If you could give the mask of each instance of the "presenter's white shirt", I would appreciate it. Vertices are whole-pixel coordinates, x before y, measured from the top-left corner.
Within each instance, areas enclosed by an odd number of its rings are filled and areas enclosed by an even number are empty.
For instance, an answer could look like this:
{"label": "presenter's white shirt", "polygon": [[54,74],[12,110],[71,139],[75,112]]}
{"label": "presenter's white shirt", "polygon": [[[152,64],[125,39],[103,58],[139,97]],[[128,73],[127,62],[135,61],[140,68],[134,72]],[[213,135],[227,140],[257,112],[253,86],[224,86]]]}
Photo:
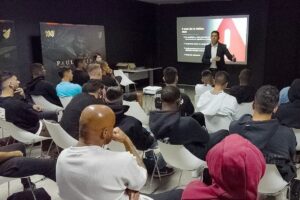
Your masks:
{"label": "presenter's white shirt", "polygon": [[126,188],[137,191],[141,189],[145,183],[147,178],[147,174],[146,170],[138,165],[136,159],[128,152],[115,152],[107,150],[97,146],[85,146],[83,147],[71,147],[63,151],[58,157],[56,169],[56,181],[58,185],[60,197],[65,200],[127,200],[130,198],[125,193]]}
{"label": "presenter's white shirt", "polygon": [[227,116],[232,120],[236,119],[235,115],[236,116],[238,105],[236,98],[224,92],[223,91],[217,94],[213,94],[211,89],[210,91],[207,91],[201,95],[198,101],[197,106],[197,110],[205,115],[209,116],[222,115]]}
{"label": "presenter's white shirt", "polygon": [[211,43],[211,63],[210,68],[217,68],[216,61],[212,61],[212,57],[213,58],[217,56],[217,54],[218,42],[216,45],[212,45]]}

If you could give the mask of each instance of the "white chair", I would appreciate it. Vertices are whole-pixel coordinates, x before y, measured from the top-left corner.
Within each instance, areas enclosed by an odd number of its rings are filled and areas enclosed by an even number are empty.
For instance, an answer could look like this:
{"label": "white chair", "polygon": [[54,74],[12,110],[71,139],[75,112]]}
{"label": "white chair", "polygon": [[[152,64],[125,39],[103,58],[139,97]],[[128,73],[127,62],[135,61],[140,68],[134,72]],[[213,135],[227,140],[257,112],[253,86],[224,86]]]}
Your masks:
{"label": "white chair", "polygon": [[236,115],[236,119],[238,119],[242,116],[246,114],[252,114],[253,110],[252,106],[253,102],[249,102],[251,103],[244,103],[238,104],[237,112]]}
{"label": "white chair", "polygon": [[63,108],[51,103],[51,102],[48,101],[42,96],[31,95],[32,99],[33,100],[35,104],[42,106],[42,109],[45,111],[55,112],[59,113],[57,112],[64,110]]}
{"label": "white chair", "polygon": [[128,101],[124,101],[123,99],[123,105],[127,105],[129,106],[129,110],[125,113],[126,115],[134,117],[140,121],[141,121],[143,125],[148,126],[149,122],[149,117],[145,112],[138,102],[134,101],[130,102]]}
{"label": "white chair", "polygon": [[297,144],[296,148],[296,151],[300,151],[300,129],[297,129],[293,128],[294,133],[296,137]]}
{"label": "white chair", "polygon": [[264,175],[260,181],[259,183],[258,190],[259,194],[270,195],[274,196],[278,194],[284,190],[288,185],[288,183],[283,179],[278,170],[275,164],[267,164],[266,166],[266,170]]}
{"label": "white chair", "polygon": [[64,109],[65,109],[72,99],[74,97],[59,97],[60,100],[62,104]]}
{"label": "white chair", "polygon": [[47,121],[48,120],[43,120],[50,135],[56,145],[64,149],[69,147],[74,146],[78,143],[78,140],[75,139],[66,132],[60,125],[60,124]]}
{"label": "white chair", "polygon": [[[127,77],[129,76],[126,76],[122,70],[114,70],[114,76],[120,76],[122,78],[120,84],[121,85],[125,87],[125,91],[128,92],[129,92],[129,87],[130,85],[134,85],[135,88],[135,82],[134,82]],[[135,89],[136,91],[136,88]]]}
{"label": "white chair", "polygon": [[221,115],[209,116],[205,115],[205,118],[206,128],[209,133],[213,133],[222,129],[229,130],[229,126],[232,120],[227,116]]}

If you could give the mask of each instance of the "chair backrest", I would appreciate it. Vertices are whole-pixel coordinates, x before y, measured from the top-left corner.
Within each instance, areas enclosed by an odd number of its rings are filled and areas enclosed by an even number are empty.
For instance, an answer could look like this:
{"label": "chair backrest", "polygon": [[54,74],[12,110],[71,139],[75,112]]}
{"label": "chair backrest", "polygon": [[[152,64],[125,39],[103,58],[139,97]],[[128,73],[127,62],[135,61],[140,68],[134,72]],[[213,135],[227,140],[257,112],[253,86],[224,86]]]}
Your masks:
{"label": "chair backrest", "polygon": [[135,82],[134,82],[127,77],[122,70],[114,70],[114,75],[116,76],[120,76],[122,79],[120,83],[120,85],[125,86],[132,85],[130,84],[135,84]]}
{"label": "chair backrest", "polygon": [[246,114],[252,114],[253,109],[252,106],[253,102],[249,102],[251,103],[244,103],[238,104],[238,106],[236,116],[237,120],[238,119],[242,116]]}
{"label": "chair backrest", "polygon": [[35,104],[42,106],[43,110],[46,111],[55,112],[59,113],[58,112],[63,110],[63,108],[51,103],[51,102],[48,101],[42,96],[31,95],[32,99],[33,100]]}
{"label": "chair backrest", "polygon": [[134,101],[130,102],[128,101],[124,101],[123,99],[123,105],[127,105],[129,106],[129,110],[125,113],[126,115],[134,117],[142,122],[143,125],[148,125],[149,123],[149,117],[145,112],[138,102]]}
{"label": "chair backrest", "polygon": [[300,151],[300,129],[296,129],[294,128],[293,130],[295,134],[297,142],[296,150],[299,151]]}
{"label": "chair backrest", "polygon": [[74,146],[78,143],[78,140],[75,139],[71,136],[57,123],[53,123],[46,120],[43,120],[50,135],[56,145],[64,149],[69,147]]}
{"label": "chair backrest", "polygon": [[0,185],[1,185],[5,183],[9,182],[13,180],[17,179],[19,178],[14,178],[8,177],[0,176]]}
{"label": "chair backrest", "polygon": [[65,109],[72,99],[74,97],[70,96],[72,97],[59,97],[60,100],[62,104],[64,109]]}
{"label": "chair backrest", "polygon": [[205,165],[205,161],[202,160],[198,158],[191,153],[182,145],[173,145],[164,143],[160,141],[158,141],[158,145],[161,153],[165,161],[170,165],[176,168],[183,170],[194,170],[200,167],[201,166]]}
{"label": "chair backrest", "polygon": [[219,130],[223,129],[228,130],[229,128],[229,126],[232,120],[227,116],[221,115],[217,115],[213,116],[205,116],[205,119],[206,127],[209,133],[213,133]]}
{"label": "chair backrest", "polygon": [[260,181],[258,188],[258,192],[261,194],[274,194],[284,189],[288,184],[282,177],[279,172],[275,164],[267,164],[266,166],[266,170],[264,175]]}

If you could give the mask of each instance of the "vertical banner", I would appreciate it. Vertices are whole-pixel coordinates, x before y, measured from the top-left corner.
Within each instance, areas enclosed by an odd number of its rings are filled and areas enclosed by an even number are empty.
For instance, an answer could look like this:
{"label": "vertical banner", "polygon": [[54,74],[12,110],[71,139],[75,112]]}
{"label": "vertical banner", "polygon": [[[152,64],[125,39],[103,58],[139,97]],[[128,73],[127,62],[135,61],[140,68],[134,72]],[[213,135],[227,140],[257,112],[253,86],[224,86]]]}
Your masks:
{"label": "vertical banner", "polygon": [[0,20],[0,70],[3,71],[5,70],[13,72],[17,73],[15,72],[19,71],[17,69],[17,56],[16,39],[14,22],[13,21],[5,20]]}
{"label": "vertical banner", "polygon": [[57,72],[59,67],[64,66],[69,66],[73,65],[73,60],[78,57],[85,58],[87,63],[92,62],[92,58],[95,53],[100,53],[104,59],[106,57],[105,42],[105,37],[104,26],[92,25],[78,25],[70,24],[48,23],[40,23],[41,38],[43,61],[43,63],[47,71],[47,79],[57,83],[59,79]]}

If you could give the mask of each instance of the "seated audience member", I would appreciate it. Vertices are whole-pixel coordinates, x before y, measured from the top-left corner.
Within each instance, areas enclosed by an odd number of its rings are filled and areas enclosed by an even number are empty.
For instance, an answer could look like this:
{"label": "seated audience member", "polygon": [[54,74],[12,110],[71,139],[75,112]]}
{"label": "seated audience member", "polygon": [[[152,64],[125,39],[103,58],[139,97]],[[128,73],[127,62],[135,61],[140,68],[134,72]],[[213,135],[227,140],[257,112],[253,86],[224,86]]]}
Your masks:
{"label": "seated audience member", "polygon": [[213,90],[205,92],[205,93],[201,95],[197,104],[197,107],[198,111],[202,112],[205,116],[212,116],[219,115],[228,116],[231,120],[235,118],[235,115],[237,111],[237,107],[238,105],[235,97],[232,96],[224,92],[224,90],[227,86],[228,85],[229,77],[228,73],[224,71],[218,71],[215,76],[215,85],[213,89]]}
{"label": "seated audience member", "polygon": [[[132,142],[126,134],[120,128],[114,128],[115,122],[115,117],[114,113],[109,107],[102,105],[92,105],[85,108],[81,114],[79,124],[79,141],[77,145],[66,149],[62,151],[57,160],[56,173],[56,180],[58,185],[60,197],[66,200],[101,199],[109,200],[118,199],[132,199],[132,196],[138,195],[138,191],[142,188],[146,181],[147,177],[147,172],[143,163]],[[111,142],[111,139],[124,145],[126,152],[116,152],[104,149],[104,146]]]}
{"label": "seated audience member", "polygon": [[238,104],[245,103],[253,102],[255,94],[256,91],[254,87],[250,85],[252,73],[251,74],[251,70],[247,69],[244,69],[240,72],[239,77],[239,85],[231,87],[229,91],[229,94],[235,97],[238,103]]}
{"label": "seated audience member", "polygon": [[252,116],[247,114],[243,116],[238,120],[231,123],[229,130],[230,133],[237,133],[246,138],[261,150],[265,157],[267,164],[276,164],[277,168],[284,179],[288,182],[296,176],[296,172],[295,167],[293,163],[293,157],[296,151],[296,138],[292,130],[289,128],[280,124],[277,119],[272,119],[272,113],[276,111],[278,103],[279,97],[279,93],[276,87],[268,85],[261,87],[256,93],[253,106],[254,111]]}
{"label": "seated audience member", "polygon": [[103,76],[111,76],[113,72],[112,69],[111,69],[106,61],[104,61],[100,63],[101,68],[103,73]]}
{"label": "seated audience member", "polygon": [[[177,87],[178,77],[178,73],[176,68],[172,67],[168,67],[163,70],[163,79],[165,83],[166,86],[173,86]],[[180,106],[180,111],[182,116],[189,116],[193,114],[194,112],[194,107],[189,97],[185,93],[181,93],[181,100],[182,102]],[[160,91],[156,93],[155,98],[155,106],[157,109],[161,109],[162,105],[161,98],[161,91]]]}
{"label": "seated audience member", "polygon": [[[46,177],[55,181],[56,160],[47,159],[29,158],[26,157],[26,150],[24,145],[20,143],[17,143],[6,146],[0,147],[0,176],[9,177],[14,177],[18,178],[30,176],[35,175],[42,175]],[[29,182],[31,181],[26,178],[22,178],[21,181],[24,187],[24,191],[30,188]],[[33,186],[35,184],[31,183]]]}
{"label": "seated audience member", "polygon": [[300,129],[300,79],[295,79],[297,80],[294,80],[288,92],[288,97],[290,101],[289,103],[281,104],[278,109],[276,113],[276,116],[280,123],[288,127]]}
{"label": "seated audience member", "polygon": [[76,96],[76,95],[81,93],[82,91],[82,89],[80,85],[72,83],[71,82],[73,79],[73,73],[70,67],[61,67],[59,70],[58,74],[61,79],[61,81],[56,87],[56,91],[58,96],[61,97],[71,97]]}
{"label": "seated audience member", "polygon": [[288,87],[285,87],[280,90],[279,97],[279,105],[284,104],[289,102],[288,92],[290,88],[290,86],[286,86]]}
{"label": "seated audience member", "polygon": [[77,139],[79,138],[79,120],[81,113],[85,107],[95,104],[103,104],[102,95],[102,91],[104,87],[104,86],[101,81],[102,80],[97,80],[93,79],[84,84],[82,93],[78,95],[73,98],[65,109],[60,124],[65,131],[74,138]]}
{"label": "seated audience member", "polygon": [[91,81],[93,79],[99,80],[102,80],[102,71],[100,65],[98,64],[92,63],[94,64],[89,64],[87,67],[87,72]]}
{"label": "seated audience member", "polygon": [[75,68],[75,70],[73,72],[73,78],[72,83],[74,83],[78,84],[82,86],[85,83],[90,79],[88,74],[85,70],[86,66],[86,63],[84,59],[82,58],[78,58],[73,61]]}
{"label": "seated audience member", "polygon": [[189,116],[181,116],[179,109],[181,101],[181,97],[180,92],[178,88],[174,86],[167,86],[162,89],[161,93],[162,109],[161,111],[154,111],[150,112],[149,124],[151,131],[155,136],[155,138],[164,142],[172,144],[181,144],[185,146],[190,152],[199,158],[203,160],[205,159],[206,151],[206,146],[210,138],[207,132],[196,120]]}
{"label": "seated audience member", "polygon": [[247,200],[256,200],[258,196],[257,188],[260,180],[264,174],[266,166],[264,158],[261,152],[253,144],[236,134],[234,134],[227,137],[209,151],[206,157],[208,168],[213,181],[212,185],[207,186],[199,180],[196,180],[189,183],[183,192],[182,196],[182,200],[230,200],[234,199]]}
{"label": "seated audience member", "polygon": [[[195,96],[197,96],[197,101],[201,95],[205,92],[210,90],[214,87],[211,87],[215,84],[213,84],[214,80],[213,79],[212,72],[209,70],[204,70],[203,72],[202,70],[201,76],[201,80],[203,84],[196,84],[195,89]],[[195,103],[197,103],[196,100]]]}
{"label": "seated audience member", "polygon": [[32,76],[32,80],[31,81],[27,83],[25,92],[27,96],[34,95],[40,95],[44,97],[45,99],[51,103],[56,105],[62,107],[62,105],[56,93],[55,87],[49,82],[45,80],[46,71],[43,65],[39,63],[33,63],[30,67]]}

